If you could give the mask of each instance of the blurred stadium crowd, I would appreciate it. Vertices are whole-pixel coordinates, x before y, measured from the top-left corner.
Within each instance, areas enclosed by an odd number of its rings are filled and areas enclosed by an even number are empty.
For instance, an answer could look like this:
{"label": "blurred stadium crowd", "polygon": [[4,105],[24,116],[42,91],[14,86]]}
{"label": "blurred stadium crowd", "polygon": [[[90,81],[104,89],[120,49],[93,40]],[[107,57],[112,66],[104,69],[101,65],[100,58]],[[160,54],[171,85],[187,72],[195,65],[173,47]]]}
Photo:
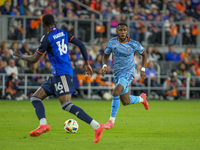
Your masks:
{"label": "blurred stadium crowd", "polygon": [[[18,85],[24,85],[24,78],[17,75],[20,73],[31,73],[33,77],[28,77],[28,85],[40,85],[47,79],[37,75],[39,73],[43,74],[52,73],[51,65],[45,53],[38,62],[34,64],[27,63],[26,61],[13,57],[12,54],[14,49],[20,50],[23,54],[28,55],[33,54],[35,50],[29,47],[27,40],[22,40],[22,34],[24,32],[22,26],[22,20],[16,18],[19,16],[37,16],[39,19],[30,19],[26,25],[26,38],[38,37],[36,30],[41,22],[40,16],[43,14],[52,14],[57,18],[61,19],[66,17],[70,19],[79,18],[84,19],[88,18],[93,19],[99,19],[99,16],[91,10],[95,10],[101,13],[104,19],[111,19],[111,30],[110,32],[111,36],[116,36],[115,30],[117,25],[120,21],[126,22],[128,16],[131,18],[130,31],[130,37],[142,43],[145,37],[145,24],[137,21],[158,21],[155,23],[148,23],[148,30],[152,33],[149,37],[148,43],[151,45],[146,48],[148,55],[148,62],[146,72],[151,81],[150,83],[152,87],[163,87],[158,90],[151,90],[151,93],[148,93],[149,97],[165,98],[172,97],[176,99],[186,95],[186,91],[178,88],[186,86],[186,77],[197,77],[190,81],[190,87],[200,87],[200,81],[197,76],[200,76],[200,67],[199,54],[192,52],[191,47],[197,43],[196,38],[199,33],[197,26],[200,20],[200,0],[137,0],[137,4],[135,0],[78,0],[89,7],[87,9],[69,0],[62,0],[62,6],[58,8],[58,1],[54,0],[9,0],[0,2],[0,15],[7,15],[16,16],[9,25],[10,35],[7,39],[14,40],[21,40],[20,43],[14,42],[10,45],[4,41],[0,41],[0,73],[5,73],[9,76],[6,79],[6,96],[10,95],[13,98],[17,98],[21,99],[21,95],[17,95]],[[78,47],[74,46],[70,51],[70,57],[74,71],[74,81],[77,89],[79,92],[79,86],[90,83],[94,86],[114,86],[113,81],[109,82],[107,77],[104,78],[100,75],[102,63],[102,58],[108,39],[100,41],[100,46],[94,44],[91,48],[87,48],[89,58],[95,74],[92,78],[83,76],[84,63]],[[137,65],[135,74],[135,78],[131,85],[138,87],[146,87],[148,83],[147,79],[143,81],[140,79],[141,59],[139,55],[135,53],[135,62]],[[57,23],[57,27],[66,30],[71,33],[74,33],[74,22],[69,20]],[[162,23],[165,28],[166,43],[168,45],[168,52],[163,54],[160,50],[160,46],[162,37]],[[174,45],[178,45],[180,41],[180,34],[183,35],[182,43],[189,46],[185,48],[185,51],[178,54],[174,50]],[[90,28],[84,23],[78,25],[80,30],[82,29],[86,33],[90,32]],[[107,74],[112,75],[113,66],[112,59],[110,59]],[[199,97],[199,91],[190,91],[190,97],[195,98]],[[98,90],[92,92],[101,98],[106,91]],[[168,75],[168,79],[162,79],[158,83],[157,74]],[[145,89],[143,90],[137,90],[133,91],[134,95],[138,95],[142,92],[147,92]],[[181,31],[179,27],[175,22],[180,22],[185,23]],[[88,91],[81,91],[78,96],[82,97]],[[157,65],[162,69],[159,73],[157,69]],[[25,97],[30,95],[33,91],[30,90]],[[82,33],[78,38],[82,39]],[[87,41],[87,35],[83,39]],[[2,85],[2,79],[0,76],[0,81]],[[95,22],[97,25],[102,23]]]}
{"label": "blurred stadium crowd", "polygon": [[[82,19],[98,19],[101,17],[94,11],[101,13],[103,19],[107,19],[111,20],[110,26],[111,26],[110,31],[107,31],[105,24],[100,21],[95,20],[95,24],[99,28],[95,28],[96,36],[100,33],[104,32],[104,37],[107,32],[110,32],[111,36],[116,36],[115,28],[120,21],[127,21],[127,17],[131,20],[130,27],[130,38],[140,42],[144,41],[146,31],[145,28],[145,23],[140,21],[155,21],[157,22],[147,24],[150,34],[148,40],[149,44],[157,43],[161,43],[162,31],[162,26],[164,22],[165,34],[165,43],[168,44],[178,45],[180,42],[180,33],[183,37],[181,42],[186,45],[196,45],[196,37],[199,33],[198,25],[200,20],[200,4],[199,0],[78,0],[88,7],[86,8],[70,0],[61,0],[60,2],[55,0],[7,0],[9,1],[2,0],[0,4],[0,15],[10,15],[14,17],[9,22],[9,35],[8,39],[17,40],[22,40],[23,26],[22,28],[23,23],[22,18],[16,18],[20,16],[37,17],[39,19],[27,19],[26,24],[26,39],[33,38],[33,37],[37,38],[37,30],[41,21],[40,16],[43,14],[53,14],[57,19],[61,20],[67,16],[68,21],[61,21],[57,22],[57,27],[64,29],[71,33],[74,33],[74,19],[78,18]],[[88,27],[90,23],[86,21],[81,21],[78,25],[82,33],[78,38],[84,41],[89,41],[88,35],[91,31]],[[184,23],[182,28],[175,22]]]}

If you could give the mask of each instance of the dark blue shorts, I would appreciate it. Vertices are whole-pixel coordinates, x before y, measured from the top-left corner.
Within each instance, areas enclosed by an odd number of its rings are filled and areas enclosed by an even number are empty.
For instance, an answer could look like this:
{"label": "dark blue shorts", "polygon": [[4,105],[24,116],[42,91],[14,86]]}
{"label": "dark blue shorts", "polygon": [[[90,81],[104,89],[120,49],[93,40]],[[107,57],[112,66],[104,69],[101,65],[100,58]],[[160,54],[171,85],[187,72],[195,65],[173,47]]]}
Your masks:
{"label": "dark blue shorts", "polygon": [[48,96],[53,95],[57,97],[59,97],[63,95],[71,94],[75,94],[76,92],[75,88],[73,84],[73,80],[71,76],[69,75],[63,75],[61,76],[57,76],[49,78],[46,82],[44,82],[41,86],[44,90],[45,92]]}

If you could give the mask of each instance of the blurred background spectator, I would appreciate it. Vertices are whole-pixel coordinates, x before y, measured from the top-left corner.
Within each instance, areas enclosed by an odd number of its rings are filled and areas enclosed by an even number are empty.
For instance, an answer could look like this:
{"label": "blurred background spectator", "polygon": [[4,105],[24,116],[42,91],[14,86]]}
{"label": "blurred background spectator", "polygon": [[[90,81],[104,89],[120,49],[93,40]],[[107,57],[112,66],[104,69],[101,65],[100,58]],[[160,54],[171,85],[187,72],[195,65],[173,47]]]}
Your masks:
{"label": "blurred background spectator", "polygon": [[181,58],[179,54],[174,51],[174,46],[173,45],[169,45],[169,51],[170,52],[166,53],[165,57],[167,61],[175,61],[176,62],[181,61]]}
{"label": "blurred background spectator", "polygon": [[99,54],[97,45],[93,45],[91,52],[90,50],[90,55],[91,55],[93,60],[95,60],[98,54]]}
{"label": "blurred background spectator", "polygon": [[5,1],[4,3],[5,4],[1,6],[0,9],[2,15],[10,15],[11,11],[10,1],[9,3],[9,1]]}
{"label": "blurred background spectator", "polygon": [[2,56],[4,60],[8,63],[9,63],[10,59],[13,59],[13,57],[10,52],[9,49],[5,49],[4,52],[4,54]]}
{"label": "blurred background spectator", "polygon": [[17,95],[18,89],[18,81],[17,81],[15,76],[17,75],[14,73],[13,73],[8,77],[8,81],[7,79],[6,83],[5,98],[9,100],[11,99],[15,99]]}
{"label": "blurred background spectator", "polygon": [[179,99],[181,95],[180,96],[180,92],[179,88],[180,88],[182,84],[180,80],[177,78],[177,73],[175,72],[171,72],[168,78],[168,79],[165,80],[163,84],[163,88],[165,92],[165,95],[168,97],[166,98],[170,100],[175,99]]}
{"label": "blurred background spectator", "polygon": [[39,73],[46,74],[51,74],[52,73],[52,69],[51,64],[47,59],[45,62],[45,66],[41,69],[40,69]]}
{"label": "blurred background spectator", "polygon": [[154,55],[158,61],[163,60],[163,56],[162,55],[159,51],[159,47],[160,46],[156,45],[155,44],[154,49],[153,51]]}
{"label": "blurred background spectator", "polygon": [[22,39],[22,48],[21,46],[20,51],[22,54],[26,53],[30,55],[34,54],[32,52],[32,50],[31,52],[28,46],[28,44],[25,38],[23,41]]}
{"label": "blurred background spectator", "polygon": [[9,61],[9,65],[5,67],[6,74],[9,75],[13,74],[14,72],[15,76],[15,79],[18,79],[18,69],[16,65],[15,64],[15,60],[14,59],[10,59]]}

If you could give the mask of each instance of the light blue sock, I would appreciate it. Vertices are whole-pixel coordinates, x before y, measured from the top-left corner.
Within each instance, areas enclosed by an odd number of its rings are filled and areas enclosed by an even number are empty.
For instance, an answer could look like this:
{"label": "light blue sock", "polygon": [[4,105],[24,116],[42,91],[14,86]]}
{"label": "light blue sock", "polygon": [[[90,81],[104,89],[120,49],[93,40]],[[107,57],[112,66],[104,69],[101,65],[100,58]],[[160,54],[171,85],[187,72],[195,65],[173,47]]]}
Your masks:
{"label": "light blue sock", "polygon": [[111,112],[111,117],[116,117],[116,115],[120,105],[120,96],[112,96],[113,101],[112,99]]}
{"label": "light blue sock", "polygon": [[129,96],[130,98],[130,104],[134,104],[139,102],[140,101],[140,97],[138,96],[131,95]]}

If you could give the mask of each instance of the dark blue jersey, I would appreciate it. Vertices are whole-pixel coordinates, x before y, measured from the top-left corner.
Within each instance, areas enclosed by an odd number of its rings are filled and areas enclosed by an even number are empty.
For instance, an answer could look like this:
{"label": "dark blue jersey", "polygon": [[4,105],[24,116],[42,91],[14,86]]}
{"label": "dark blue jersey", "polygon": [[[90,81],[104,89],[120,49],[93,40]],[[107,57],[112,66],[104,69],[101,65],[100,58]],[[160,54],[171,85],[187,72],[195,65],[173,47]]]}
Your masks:
{"label": "dark blue jersey", "polygon": [[75,37],[63,30],[58,29],[54,27],[45,35],[41,41],[39,48],[36,51],[37,53],[42,54],[46,51],[48,55],[50,63],[51,63],[53,71],[52,72],[54,76],[66,75],[67,74],[71,76],[73,76],[73,70],[71,64],[71,62],[69,56],[69,51],[68,44]]}

